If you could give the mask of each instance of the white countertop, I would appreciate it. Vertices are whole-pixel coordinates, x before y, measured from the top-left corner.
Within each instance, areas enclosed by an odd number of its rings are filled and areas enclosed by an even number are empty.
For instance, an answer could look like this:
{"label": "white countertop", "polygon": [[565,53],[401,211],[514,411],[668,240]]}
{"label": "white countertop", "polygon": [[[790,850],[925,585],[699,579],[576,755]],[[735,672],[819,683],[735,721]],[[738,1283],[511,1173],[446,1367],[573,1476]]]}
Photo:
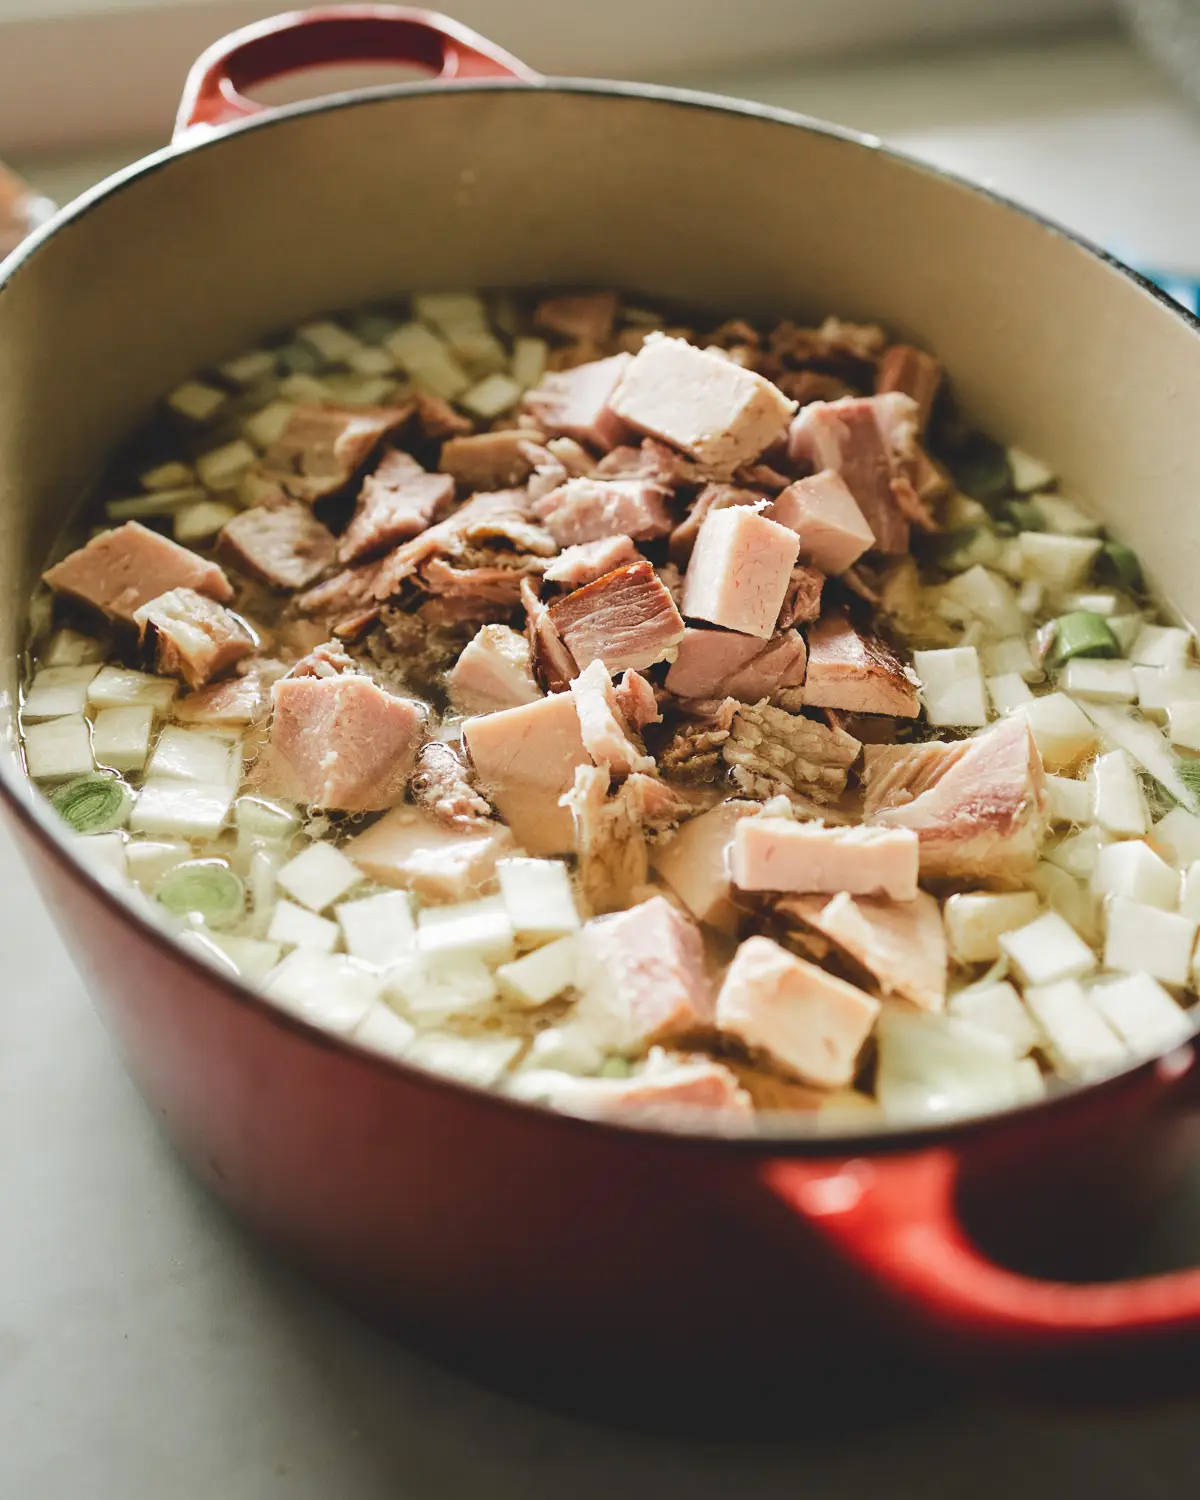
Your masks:
{"label": "white countertop", "polygon": [[[1142,1500],[1200,1484],[1199,1401],[1119,1418],[1020,1412],[969,1395],[850,1442],[691,1446],[584,1426],[482,1391],[389,1343],[313,1294],[251,1244],[180,1169],[126,1078],[5,836],[0,835],[0,939],[8,973],[0,1016],[0,1497],[11,1500],[445,1500],[611,1500],[837,1497],[891,1500],[1086,1495],[1095,1500]],[[1023,198],[1125,253],[1180,272],[1200,267],[1200,121],[1119,41],[1096,40],[839,72],[699,81],[859,126]],[[61,199],[137,152],[59,162],[14,162]],[[1199,1191],[1165,1231],[1177,1260],[1200,1243]]]}

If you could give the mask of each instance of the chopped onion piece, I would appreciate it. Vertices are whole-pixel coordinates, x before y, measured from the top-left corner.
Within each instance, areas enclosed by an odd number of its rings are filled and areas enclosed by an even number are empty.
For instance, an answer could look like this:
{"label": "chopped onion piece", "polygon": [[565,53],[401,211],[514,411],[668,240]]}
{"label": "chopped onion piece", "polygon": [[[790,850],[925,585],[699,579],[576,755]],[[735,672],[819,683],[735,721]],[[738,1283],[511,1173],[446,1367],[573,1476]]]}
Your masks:
{"label": "chopped onion piece", "polygon": [[1099,853],[1092,877],[1092,889],[1100,896],[1120,898],[1165,910],[1174,910],[1177,904],[1180,880],[1178,872],[1165,862],[1143,840],[1118,842],[1107,846]]}
{"label": "chopped onion piece", "polygon": [[194,504],[183,506],[175,511],[172,526],[173,539],[182,545],[193,547],[209,541],[217,535],[226,524],[238,514],[238,507],[218,501],[202,500]]}
{"label": "chopped onion piece", "polygon": [[36,673],[21,705],[22,718],[26,723],[83,713],[87,700],[88,687],[100,669],[95,663],[74,666],[44,667]]}
{"label": "chopped onion piece", "polygon": [[182,862],[165,874],[154,893],[160,904],[177,916],[198,915],[209,927],[221,927],[233,925],[244,914],[245,892],[241,881],[222,859],[202,859]]}
{"label": "chopped onion piece", "polygon": [[1146,833],[1149,825],[1149,815],[1141,785],[1131,760],[1123,750],[1118,749],[1099,756],[1093,766],[1090,777],[1093,801],[1093,816],[1100,828],[1117,837],[1140,837]]}
{"label": "chopped onion piece", "polygon": [[1088,880],[1093,873],[1099,853],[1109,841],[1107,835],[1092,825],[1063,839],[1055,846],[1046,850],[1044,858],[1082,880]]}
{"label": "chopped onion piece", "polygon": [[100,834],[121,828],[127,822],[133,799],[129,787],[117,777],[103,774],[87,774],[58,787],[49,794],[49,799],[58,814],[80,835]]}
{"label": "chopped onion piece", "polygon": [[1103,979],[1093,984],[1088,991],[1089,998],[1119,1037],[1135,1052],[1150,1053],[1177,1045],[1193,1031],[1193,1023],[1181,1006],[1146,972],[1136,972],[1119,979]]}
{"label": "chopped onion piece", "polygon": [[1092,972],[1096,966],[1095,954],[1064,919],[1055,912],[1049,912],[1023,927],[1001,935],[999,940],[1001,948],[1017,970],[1023,983],[1031,985],[1049,985],[1061,980],[1080,977]]}
{"label": "chopped onion piece", "polygon": [[1133,668],[1126,661],[1077,658],[1067,662],[1061,677],[1061,684],[1064,690],[1073,697],[1103,702],[1131,702],[1137,697],[1138,691]]}
{"label": "chopped onion piece", "polygon": [[973,985],[954,994],[948,1001],[948,1013],[980,1030],[1001,1038],[1009,1043],[1014,1059],[1025,1057],[1039,1042],[1041,1032],[1011,983],[1000,981]]}
{"label": "chopped onion piece", "polygon": [[1023,635],[1014,635],[993,643],[985,644],[979,649],[985,673],[993,677],[1006,676],[1012,674],[1018,675],[1026,682],[1037,682],[1044,678],[1044,671],[1034,660],[1027,641]]}
{"label": "chopped onion piece", "polygon": [[414,1027],[384,1003],[375,1003],[370,1006],[362,1020],[356,1025],[352,1034],[354,1040],[366,1048],[385,1056],[396,1059],[405,1057],[416,1033]]}
{"label": "chopped onion piece", "polygon": [[298,947],[278,964],[265,981],[265,993],[292,1014],[308,1022],[340,1035],[349,1035],[362,1023],[379,997],[379,979],[347,957]]}
{"label": "chopped onion piece", "polygon": [[376,967],[385,968],[400,962],[415,949],[416,931],[411,895],[407,891],[393,890],[339,904],[335,909],[335,915],[342,929],[346,950],[352,957]]}
{"label": "chopped onion piece", "polygon": [[1078,588],[1087,581],[1102,544],[1098,539],[1039,532],[1020,532],[1018,541],[1023,578],[1041,583],[1050,588],[1061,591]]}
{"label": "chopped onion piece", "polygon": [[1200,858],[1200,818],[1181,807],[1175,807],[1154,825],[1150,837],[1150,843],[1169,861],[1179,867],[1185,866]]}
{"label": "chopped onion piece", "polygon": [[920,681],[922,701],[930,724],[937,726],[980,727],[988,722],[983,680],[977,651],[971,646],[938,650],[913,652],[914,669]]}
{"label": "chopped onion piece", "polygon": [[1181,986],[1187,984],[1198,927],[1197,923],[1179,914],[1118,897],[1111,897],[1106,908],[1107,925],[1104,958],[1105,968],[1131,973],[1144,972],[1165,983]]}
{"label": "chopped onion piece", "polygon": [[241,745],[217,734],[169,725],[161,733],[150,760],[148,776],[209,784],[236,786],[242,767]]}
{"label": "chopped onion piece", "polygon": [[1173,798],[1188,810],[1195,810],[1196,797],[1178,772],[1179,763],[1160,731],[1151,724],[1133,717],[1130,711],[1119,707],[1087,702],[1082,709],[1111,744],[1125,750],[1137,764],[1163,785]]}
{"label": "chopped onion piece", "polygon": [[180,461],[169,461],[142,474],[139,481],[145,490],[172,490],[194,486],[196,479],[194,468],[190,464]]}
{"label": "chopped onion piece", "polygon": [[280,944],[246,936],[222,933],[213,933],[208,935],[210,939],[229,959],[241,977],[254,984],[261,984],[269,973],[280,961],[282,950]]}
{"label": "chopped onion piece", "polygon": [[94,718],[92,726],[92,748],[96,764],[124,772],[134,772],[143,770],[149,750],[154,714],[151,705],[132,705],[101,710]]}
{"label": "chopped onion piece", "polygon": [[423,955],[458,955],[478,958],[490,964],[509,962],[515,955],[515,934],[503,898],[495,896],[449,906],[424,908],[418,915],[417,946]]}
{"label": "chopped onion piece", "polygon": [[1027,925],[1037,917],[1040,905],[1038,895],[1033,892],[1000,893],[960,892],[951,896],[944,906],[944,920],[950,954],[961,963],[991,963],[1001,957],[1000,939],[1002,935]]}
{"label": "chopped onion piece", "polygon": [[196,423],[205,423],[212,419],[227,402],[226,393],[217,388],[198,381],[190,381],[183,384],[170,393],[166,399],[167,405],[178,414]]}
{"label": "chopped onion piece", "polygon": [[497,1036],[467,1038],[444,1032],[432,1031],[416,1037],[406,1053],[406,1061],[422,1066],[430,1071],[484,1088],[493,1087],[513,1063],[523,1044],[520,1038]]}
{"label": "chopped onion piece", "polygon": [[985,678],[985,685],[993,710],[998,717],[1021,709],[1027,704],[1033,701],[1033,695],[1024,680],[1014,672],[1000,676]]}
{"label": "chopped onion piece", "polygon": [[179,690],[179,684],[175,680],[121,667],[106,666],[101,668],[89,685],[87,697],[90,706],[101,709],[147,703],[158,713],[166,713]]}
{"label": "chopped onion piece", "polygon": [[459,398],[461,405],[473,414],[484,420],[491,420],[515,406],[522,396],[522,388],[506,374],[494,373],[488,375]]}
{"label": "chopped onion piece", "polygon": [[268,940],[285,946],[331,954],[337,945],[340,930],[337,924],[289,901],[280,899],[276,904],[266,934]]}
{"label": "chopped onion piece", "polygon": [[1164,627],[1144,623],[1130,651],[1130,658],[1135,664],[1153,667],[1183,669],[1190,662],[1191,631],[1178,627]]}
{"label": "chopped onion piece", "polygon": [[70,715],[27,726],[24,735],[24,748],[26,767],[33,780],[58,780],[87,774],[94,769],[89,727],[82,715]]}
{"label": "chopped onion piece", "polygon": [[166,842],[130,838],[126,846],[126,863],[129,876],[137,884],[147,890],[152,889],[169,869],[191,857],[191,847],[186,843],[170,841]]}
{"label": "chopped onion piece", "polygon": [[499,966],[495,974],[501,994],[523,1006],[537,1007],[545,1004],[576,984],[579,941],[573,933],[555,940],[513,961]]}
{"label": "chopped onion piece", "polygon": [[1021,711],[1028,721],[1046,769],[1054,773],[1072,770],[1094,753],[1099,743],[1095,726],[1081,707],[1063,693],[1055,692],[1036,699]]}
{"label": "chopped onion piece", "polygon": [[1124,1047],[1103,1016],[1088,998],[1081,984],[1076,979],[1068,979],[1057,983],[1033,986],[1025,991],[1025,1001],[1046,1038],[1046,1048],[1058,1072],[1069,1078],[1080,1078],[1119,1067],[1128,1059]]}
{"label": "chopped onion piece", "polygon": [[545,340],[532,337],[519,337],[514,341],[511,365],[511,374],[514,381],[522,391],[535,387],[540,383],[546,368],[548,346]]}
{"label": "chopped onion piece", "polygon": [[1050,774],[1046,779],[1046,791],[1047,807],[1052,823],[1085,824],[1092,818],[1092,790],[1089,782]]}
{"label": "chopped onion piece", "polygon": [[277,441],[287,426],[295,409],[294,401],[276,400],[242,418],[241,427],[244,435],[257,449],[264,450]]}
{"label": "chopped onion piece", "polygon": [[518,940],[526,945],[541,943],[577,930],[581,923],[566,865],[562,861],[519,858],[498,861],[497,870],[503,903]]}
{"label": "chopped onion piece", "polygon": [[1193,700],[1169,700],[1165,706],[1168,723],[1168,737],[1173,745],[1193,750],[1200,751],[1200,698]]}
{"label": "chopped onion piece", "polygon": [[208,490],[221,491],[233,488],[244,471],[257,461],[257,452],[245,439],[240,438],[200,455],[196,460],[196,471],[201,482]]}
{"label": "chopped onion piece", "polygon": [[891,1119],[969,1114],[1014,1106],[1029,1097],[1028,1071],[1017,1067],[1009,1040],[952,1017],[909,1012],[896,1005],[885,1005],[876,1027],[877,1056],[876,1098]]}
{"label": "chopped onion piece", "polygon": [[277,876],[278,885],[291,897],[314,912],[322,911],[343,896],[363,878],[357,866],[329,842],[314,842],[280,869]]}
{"label": "chopped onion piece", "polygon": [[147,780],[138,795],[130,820],[130,830],[155,836],[177,835],[190,839],[215,838],[224,825],[230,810],[233,794],[230,786],[188,782],[166,777]]}

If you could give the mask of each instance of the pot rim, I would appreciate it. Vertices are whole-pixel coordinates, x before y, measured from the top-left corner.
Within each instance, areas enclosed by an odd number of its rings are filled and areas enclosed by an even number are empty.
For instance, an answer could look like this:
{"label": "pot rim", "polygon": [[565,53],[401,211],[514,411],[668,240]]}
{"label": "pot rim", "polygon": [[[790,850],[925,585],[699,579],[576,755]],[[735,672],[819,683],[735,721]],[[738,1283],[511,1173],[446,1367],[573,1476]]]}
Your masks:
{"label": "pot rim", "polygon": [[[795,1128],[775,1134],[758,1123],[754,1135],[625,1121],[591,1120],[432,1072],[368,1049],[288,1013],[240,979],[207,962],[146,916],[88,867],[75,851],[73,840],[32,781],[0,764],[0,801],[68,876],[81,883],[138,937],[223,991],[228,998],[256,1009],[271,1023],[331,1052],[391,1075],[398,1074],[410,1085],[444,1091],[489,1109],[522,1111],[556,1128],[644,1138],[660,1145],[717,1150],[763,1159],[885,1156],[922,1151],[1058,1114],[1083,1096],[1116,1095],[1158,1074],[1166,1081],[1178,1074],[1176,1063],[1188,1040],[1101,1079],[1064,1085],[1042,1099],[961,1119],[823,1133]],[[1148,279],[1081,234],[991,188],[884,143],[880,138],[788,109],[703,91],[621,81],[547,77],[534,80],[486,79],[456,81],[450,85],[431,79],[345,90],[281,106],[219,127],[197,126],[84,191],[26,238],[0,265],[0,297],[44,243],[132,184],[165,168],[177,157],[219,146],[229,138],[248,132],[275,128],[311,115],[419,96],[446,96],[448,92],[532,92],[649,100],[669,106],[709,110],[798,129],[883,155],[903,168],[945,181],[1032,221],[1048,233],[1067,240],[1132,284],[1198,335],[1200,320]]]}

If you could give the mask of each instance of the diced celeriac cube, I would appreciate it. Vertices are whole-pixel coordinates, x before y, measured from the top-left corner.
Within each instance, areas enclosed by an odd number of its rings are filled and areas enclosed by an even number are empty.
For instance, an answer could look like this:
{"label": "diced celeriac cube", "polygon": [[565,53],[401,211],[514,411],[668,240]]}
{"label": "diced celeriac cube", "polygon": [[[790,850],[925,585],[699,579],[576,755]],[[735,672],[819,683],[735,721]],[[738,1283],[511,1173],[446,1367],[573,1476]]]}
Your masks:
{"label": "diced celeriac cube", "polygon": [[172,523],[172,533],[174,540],[185,546],[193,547],[210,540],[238,513],[238,507],[219,501],[203,500],[179,508],[174,513]]}
{"label": "diced celeriac cube", "polygon": [[226,361],[219,366],[220,374],[232,383],[244,387],[251,386],[276,374],[277,370],[277,358],[274,353],[259,349],[251,349]]}
{"label": "diced celeriac cube", "polygon": [[948,1013],[986,1032],[1002,1037],[1010,1044],[1014,1058],[1025,1057],[1040,1040],[1039,1029],[1014,987],[1006,981],[973,985],[952,995],[948,1002]]}
{"label": "diced celeriac cube", "polygon": [[495,896],[453,905],[425,908],[418,914],[417,947],[422,954],[432,956],[451,954],[478,958],[489,964],[508,963],[515,955],[515,933],[502,897]]}
{"label": "diced celeriac cube", "polygon": [[1190,919],[1200,921],[1200,861],[1194,861],[1184,871],[1178,909],[1180,914]]}
{"label": "diced celeriac cube", "polygon": [[1099,522],[1071,502],[1058,496],[1042,494],[1036,497],[1034,503],[1048,532],[1069,537],[1095,537],[1100,530]]}
{"label": "diced celeriac cube", "polygon": [[28,722],[82,714],[87,701],[88,687],[98,673],[99,667],[93,664],[70,666],[44,667],[36,673],[21,705],[22,719]]}
{"label": "diced celeriac cube", "polygon": [[993,711],[999,717],[1019,709],[1033,700],[1033,695],[1022,677],[1015,673],[1010,673],[1002,676],[985,678],[985,684]]}
{"label": "diced celeriac cube", "polygon": [[1054,482],[1055,474],[1045,463],[1016,447],[1010,447],[1007,451],[1008,462],[1014,488],[1018,493],[1027,494],[1047,488]]}
{"label": "diced celeriac cube", "polygon": [[1093,874],[1099,854],[1109,841],[1108,835],[1096,827],[1090,825],[1063,839],[1055,846],[1046,850],[1044,858],[1081,880],[1089,880]]}
{"label": "diced celeriac cube", "polygon": [[1046,1039],[1046,1048],[1058,1072],[1069,1078],[1079,1078],[1118,1067],[1127,1059],[1123,1045],[1077,980],[1069,979],[1057,983],[1033,986],[1025,990],[1025,1001]]}
{"label": "diced celeriac cube", "polygon": [[1138,703],[1143,712],[1161,721],[1168,713],[1173,704],[1200,701],[1200,671],[1175,667],[1163,668],[1138,665],[1132,668],[1136,686]]}
{"label": "diced celeriac cube", "polygon": [[963,963],[992,963],[1001,956],[1000,938],[1003,934],[1027,925],[1038,916],[1039,898],[1035,892],[994,893],[970,892],[953,894],[945,904],[944,919],[949,949],[953,957]]}
{"label": "diced celeriac cube", "polygon": [[282,949],[280,944],[246,936],[213,932],[205,934],[229,959],[241,977],[254,984],[259,984],[280,961]]}
{"label": "diced celeriac cube", "polygon": [[967,618],[980,621],[995,635],[1003,639],[1016,636],[1024,627],[1024,619],[1011,584],[998,573],[978,564],[961,573],[943,586],[942,595],[958,605]]}
{"label": "diced celeriac cube", "polygon": [[416,1033],[414,1027],[400,1016],[385,1003],[372,1004],[363,1019],[356,1025],[352,1034],[354,1041],[382,1055],[393,1058],[401,1058],[405,1056]]}
{"label": "diced celeriac cube", "polygon": [[352,957],[376,967],[387,968],[403,960],[415,948],[416,932],[411,896],[407,891],[393,890],[339,904],[334,911],[342,930],[346,949]]}
{"label": "diced celeriac cube", "polygon": [[196,477],[195,472],[190,464],[180,461],[170,461],[155,467],[141,475],[139,481],[145,490],[168,490],[186,488],[195,484]]}
{"label": "diced celeriac cube", "polygon": [[257,843],[288,843],[299,826],[299,817],[294,808],[267,798],[254,795],[244,795],[237,798],[234,808],[234,821],[238,837],[239,850],[244,851]]}
{"label": "diced celeriac cube", "polygon": [[1168,724],[1168,737],[1173,745],[1200,752],[1200,699],[1186,701],[1176,700],[1168,700],[1165,706]]}
{"label": "diced celeriac cube", "polygon": [[1049,912],[1020,928],[1001,935],[1000,946],[1026,985],[1049,985],[1061,980],[1080,977],[1092,972],[1096,966],[1095,954],[1068,923],[1056,912]]}
{"label": "diced celeriac cube", "polygon": [[1137,972],[1118,979],[1101,979],[1088,989],[1089,998],[1119,1037],[1135,1052],[1148,1053],[1178,1044],[1192,1031],[1192,1022],[1183,1009],[1148,973]]}
{"label": "diced celeriac cube", "polygon": [[516,405],[523,393],[521,387],[508,376],[502,373],[494,373],[488,375],[464,393],[459,399],[461,406],[483,420],[491,420]]}
{"label": "diced celeriac cube", "polygon": [[1114,896],[1107,902],[1104,964],[1106,968],[1131,973],[1143,972],[1167,984],[1182,986],[1188,982],[1192,954],[1196,944],[1197,923],[1177,913]]}
{"label": "diced celeriac cube", "polygon": [[455,400],[471,387],[472,381],[443,340],[421,323],[411,322],[395,330],[385,341],[384,347],[419,386],[447,400]]}
{"label": "diced celeriac cube", "polygon": [[148,770],[148,776],[216,785],[236,786],[242,767],[241,743],[209,732],[184,728],[172,725],[163,729],[153,750]]}
{"label": "diced celeriac cube", "polygon": [[1050,909],[1058,914],[1088,943],[1098,942],[1101,934],[1098,919],[1098,901],[1089,887],[1066,871],[1044,860],[1039,860],[1028,880],[1030,886]]}
{"label": "diced celeriac cube", "polygon": [[1071,695],[1101,702],[1132,702],[1138,695],[1138,687],[1132,667],[1125,661],[1075,658],[1067,662],[1060,679],[1062,688]]}
{"label": "diced celeriac cube", "polygon": [[1141,785],[1131,760],[1123,750],[1118,749],[1099,756],[1093,766],[1090,777],[1093,802],[1093,816],[1100,828],[1117,837],[1140,837],[1146,833],[1149,823],[1148,811]]}
{"label": "diced celeriac cube", "polygon": [[380,979],[345,956],[318,952],[310,948],[297,947],[270,973],[264,985],[265,993],[284,1009],[304,1020],[340,1035],[349,1035],[365,1019],[372,1005],[378,1002]]}
{"label": "diced celeriac cube", "polygon": [[92,748],[96,764],[124,772],[140,771],[145,766],[153,726],[154,712],[149,704],[103,709],[94,718],[92,728]]}
{"label": "diced celeriac cube", "polygon": [[120,667],[106,666],[101,668],[88,687],[88,703],[94,708],[108,708],[147,703],[159,713],[166,713],[179,690],[179,684],[175,680]]}
{"label": "diced celeriac cube", "polygon": [[1054,775],[1046,777],[1046,792],[1047,808],[1052,822],[1083,825],[1092,817],[1092,789],[1088,781]]}
{"label": "diced celeriac cube", "polygon": [[1095,726],[1079,706],[1063,693],[1055,692],[1036,699],[1021,711],[1028,721],[1047,770],[1055,773],[1074,769],[1098,748],[1098,737]]}
{"label": "diced celeriac cube", "polygon": [[78,667],[102,662],[105,652],[104,644],[95,638],[68,627],[64,627],[55,632],[40,658],[46,667]]}
{"label": "diced celeriac cube", "polygon": [[921,695],[930,725],[941,726],[980,727],[989,721],[978,653],[972,646],[913,652],[914,669],[921,683]]}
{"label": "diced celeriac cube", "polygon": [[337,947],[339,928],[337,924],[287,900],[281,899],[276,903],[266,934],[268,940],[285,946],[330,953]]}
{"label": "diced celeriac cube", "polygon": [[329,842],[318,841],[313,843],[281,868],[277,875],[277,883],[291,897],[314,912],[320,912],[344,895],[363,878],[357,866]]}
{"label": "diced celeriac cube", "polygon": [[1092,889],[1100,896],[1119,897],[1164,910],[1175,910],[1179,888],[1179,875],[1152,850],[1146,842],[1139,841],[1124,841],[1106,846],[1098,856],[1092,878]]}
{"label": "diced celeriac cube", "polygon": [[257,461],[257,452],[246,440],[240,438],[200,455],[196,460],[196,468],[199,479],[209,490],[220,491],[233,488],[244,471]]}
{"label": "diced celeriac cube", "polygon": [[226,404],[226,393],[215,387],[196,381],[190,381],[176,388],[167,398],[167,405],[180,415],[198,423],[208,422]]}
{"label": "diced celeriac cube", "polygon": [[1102,545],[1101,541],[1095,538],[1066,536],[1043,532],[1020,532],[1018,539],[1023,577],[1060,591],[1078,588],[1086,582]]}
{"label": "diced celeriac cube", "polygon": [[576,931],[581,924],[567,867],[561,860],[515,858],[498,861],[497,868],[502,900],[517,939],[527,947]]}
{"label": "diced celeriac cube", "polygon": [[175,835],[190,839],[214,838],[224,825],[232,805],[233,789],[228,785],[213,785],[167,778],[147,779],[138,795],[130,819],[130,829],[136,833],[168,837]]}
{"label": "diced celeriac cube", "polygon": [[130,839],[126,846],[126,866],[130,878],[145,890],[152,890],[166,873],[185,860],[191,859],[194,853],[188,844],[176,841],[161,841],[142,839]]}
{"label": "diced celeriac cube", "polygon": [[511,365],[511,374],[514,381],[523,391],[539,384],[545,371],[548,349],[546,342],[540,338],[520,337],[514,341]]}
{"label": "diced celeriac cube", "polygon": [[1028,683],[1038,681],[1045,677],[1041,667],[1036,664],[1024,635],[1015,635],[993,643],[984,644],[980,649],[981,659],[986,673],[992,677],[1016,674]]}
{"label": "diced celeriac cube", "polygon": [[1191,631],[1180,627],[1165,627],[1144,623],[1129,652],[1130,659],[1138,665],[1181,670],[1188,665],[1190,658]]}
{"label": "diced celeriac cube", "polygon": [[76,714],[29,725],[24,732],[24,749],[26,766],[30,777],[36,780],[55,780],[84,774],[94,770],[89,727],[82,715]]}
{"label": "diced celeriac cube", "polygon": [[499,966],[496,971],[496,978],[501,994],[519,1004],[530,1007],[542,1006],[576,984],[578,940],[573,933],[553,941],[513,961]]}
{"label": "diced celeriac cube", "polygon": [[1149,839],[1152,846],[1174,865],[1182,868],[1200,859],[1200,818],[1177,805],[1153,826]]}
{"label": "diced celeriac cube", "polygon": [[122,881],[128,878],[124,835],[117,830],[104,833],[89,835],[78,839],[74,846],[81,859],[97,874],[105,874],[116,877]]}
{"label": "diced celeriac cube", "polygon": [[294,401],[276,400],[243,418],[241,422],[242,433],[259,449],[266,449],[279,438],[286,427],[295,408]]}
{"label": "diced celeriac cube", "polygon": [[467,1038],[444,1032],[432,1031],[416,1036],[405,1054],[405,1060],[434,1072],[484,1088],[493,1087],[514,1061],[523,1044],[520,1038],[497,1036]]}
{"label": "diced celeriac cube", "polygon": [[384,996],[418,1026],[439,1025],[452,1016],[471,1012],[491,1002],[498,993],[493,973],[480,958],[470,954],[452,953],[428,956],[414,950],[388,969],[384,979]]}

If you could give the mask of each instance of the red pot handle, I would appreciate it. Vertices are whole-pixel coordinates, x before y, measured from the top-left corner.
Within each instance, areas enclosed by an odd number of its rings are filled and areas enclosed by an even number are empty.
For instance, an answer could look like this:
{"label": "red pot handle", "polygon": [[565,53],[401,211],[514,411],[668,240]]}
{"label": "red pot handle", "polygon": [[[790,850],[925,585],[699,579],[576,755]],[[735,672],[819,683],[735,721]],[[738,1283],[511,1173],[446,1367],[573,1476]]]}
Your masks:
{"label": "red pot handle", "polygon": [[175,138],[198,126],[214,128],[263,112],[266,107],[245,96],[248,90],[271,79],[317,67],[340,64],[390,62],[425,66],[439,81],[490,78],[538,81],[541,76],[501,49],[450,18],[431,11],[386,5],[363,4],[322,7],[280,15],[231,33],[211,46],[195,63],[187,79],[175,127]]}
{"label": "red pot handle", "polygon": [[[1200,1353],[1200,1268],[1107,1283],[1070,1284],[1035,1279],[996,1264],[966,1235],[955,1203],[963,1156],[948,1146],[910,1155],[828,1163],[777,1160],[764,1169],[768,1186],[829,1240],[838,1254],[865,1274],[905,1322],[950,1357],[966,1355],[994,1371],[1015,1365],[1024,1376],[1038,1367],[1049,1379],[1056,1364],[1082,1368],[1102,1354],[1161,1356],[1168,1347],[1194,1361]],[[1149,1095],[1174,1102],[1189,1088],[1194,1105],[1200,1067],[1195,1051],[1187,1049],[1161,1061],[1150,1081]]]}

